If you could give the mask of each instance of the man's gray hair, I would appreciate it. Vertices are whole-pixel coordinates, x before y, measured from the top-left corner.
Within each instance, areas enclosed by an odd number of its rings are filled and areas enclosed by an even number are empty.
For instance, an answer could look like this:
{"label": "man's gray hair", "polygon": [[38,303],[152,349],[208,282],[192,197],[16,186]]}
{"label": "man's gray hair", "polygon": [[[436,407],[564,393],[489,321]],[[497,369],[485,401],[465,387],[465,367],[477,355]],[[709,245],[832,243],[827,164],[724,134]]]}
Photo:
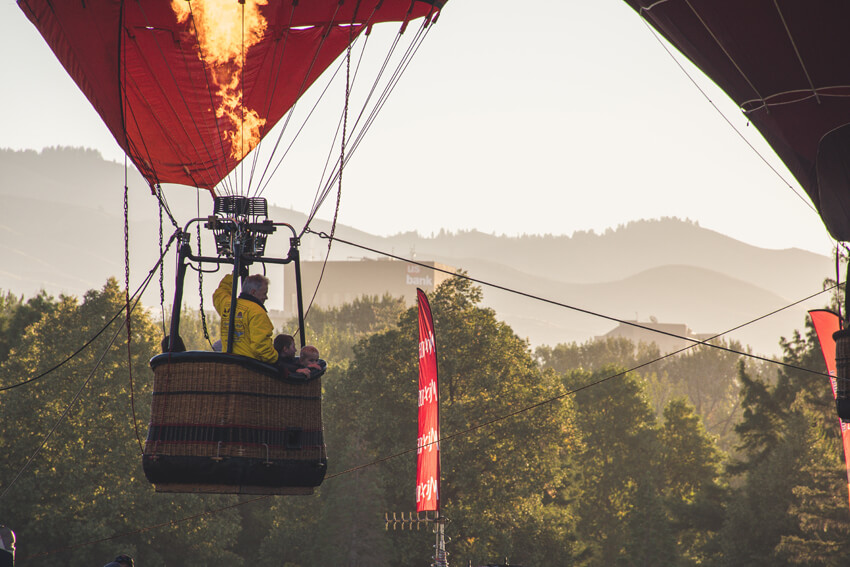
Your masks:
{"label": "man's gray hair", "polygon": [[255,274],[246,278],[243,283],[242,287],[242,291],[246,293],[251,293],[260,290],[264,285],[267,286],[269,285],[270,281],[267,277],[259,274]]}

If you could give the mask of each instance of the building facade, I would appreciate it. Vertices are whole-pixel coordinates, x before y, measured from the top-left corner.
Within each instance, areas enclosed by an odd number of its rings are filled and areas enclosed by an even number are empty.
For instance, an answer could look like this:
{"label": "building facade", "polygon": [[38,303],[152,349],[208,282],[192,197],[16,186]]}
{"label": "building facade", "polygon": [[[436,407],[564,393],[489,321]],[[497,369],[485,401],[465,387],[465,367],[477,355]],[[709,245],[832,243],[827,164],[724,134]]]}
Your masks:
{"label": "building facade", "polygon": [[[301,262],[302,292],[305,310],[318,285],[313,305],[323,308],[337,307],[363,296],[381,296],[385,294],[404,298],[409,306],[416,301],[416,289],[420,288],[427,293],[431,292],[441,283],[452,276],[456,269],[447,265],[431,261],[422,261],[417,264],[382,258],[347,261],[311,261]],[[284,277],[284,315],[290,317],[297,314],[297,301],[294,269],[286,269]]]}
{"label": "building facade", "polygon": [[596,340],[604,340],[608,338],[627,338],[636,345],[641,342],[648,343],[656,343],[661,354],[667,354],[693,345],[695,341],[705,341],[712,337],[712,333],[694,333],[686,324],[670,323],[663,323],[653,320],[645,322],[640,322],[636,320],[631,320],[620,324],[604,335],[596,337]]}

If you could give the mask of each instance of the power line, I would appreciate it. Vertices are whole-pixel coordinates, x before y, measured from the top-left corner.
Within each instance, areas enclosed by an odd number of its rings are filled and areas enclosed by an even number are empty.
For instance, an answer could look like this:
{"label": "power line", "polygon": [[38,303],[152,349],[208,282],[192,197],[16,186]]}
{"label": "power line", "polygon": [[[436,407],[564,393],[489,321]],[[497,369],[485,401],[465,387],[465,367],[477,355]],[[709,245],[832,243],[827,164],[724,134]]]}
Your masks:
{"label": "power line", "polygon": [[[125,306],[122,306],[120,310],[93,336],[79,348],[63,360],[47,370],[33,377],[9,386],[0,387],[0,392],[10,390],[33,382],[47,376],[61,367],[77,356],[97,339],[100,335],[106,331],[109,327],[121,314],[125,312]],[[136,298],[139,294],[144,292],[153,274],[161,264],[163,259],[172,243],[175,239],[179,231],[174,232],[159,259],[142,284],[136,291],[131,298]]]}
{"label": "power line", "polygon": [[[46,445],[60,424],[64,421],[71,409],[93,377],[106,355],[125,326],[127,322],[127,318],[125,318],[107,345],[86,379],[80,387],[59,418],[31,456],[27,460],[23,466],[8,485],[4,489],[0,496],[0,502],[16,482]],[[129,310],[128,316],[137,306],[142,294],[152,279],[156,269],[156,265],[149,273],[133,305]],[[161,261],[161,257],[157,264]]]}
{"label": "power line", "polygon": [[482,285],[545,303],[648,331],[693,343],[691,346],[702,345],[777,365],[818,375],[827,376],[827,374],[780,361],[710,343],[713,339],[761,320],[818,296],[837,287],[838,283],[820,291],[742,324],[706,340],[701,340],[642,325],[634,321],[625,320],[518,290],[469,276],[464,273],[454,272],[349,241],[307,228],[306,231],[315,234],[321,238],[337,241],[347,245],[452,276],[464,279]]}
{"label": "power line", "polygon": [[[837,284],[800,300],[717,334],[703,342],[669,333],[661,333],[688,340],[693,343],[678,350],[639,364],[630,368],[582,385],[557,395],[479,423],[462,430],[441,438],[433,443],[440,443],[463,437],[473,432],[518,416],[543,406],[559,401],[583,391],[674,356],[699,345],[717,349],[822,376],[829,376],[819,372],[774,360],[768,359],[707,342],[763,319],[836,288]],[[267,495],[246,501],[196,514],[168,522],[164,522],[129,532],[31,556],[24,559],[30,559],[50,555],[149,531],[159,528],[173,525],[271,498]],[[343,243],[400,260],[469,280],[482,285],[487,285],[535,299],[572,309],[577,308],[472,278],[463,274],[454,273],[346,241],[342,239],[334,238]],[[325,482],[407,455],[417,450],[417,446],[326,476]],[[659,331],[639,325],[634,325],[655,332]],[[598,315],[605,318],[617,320],[603,315]],[[597,315],[592,312],[581,310],[587,313]],[[315,234],[323,235],[307,229]]]}

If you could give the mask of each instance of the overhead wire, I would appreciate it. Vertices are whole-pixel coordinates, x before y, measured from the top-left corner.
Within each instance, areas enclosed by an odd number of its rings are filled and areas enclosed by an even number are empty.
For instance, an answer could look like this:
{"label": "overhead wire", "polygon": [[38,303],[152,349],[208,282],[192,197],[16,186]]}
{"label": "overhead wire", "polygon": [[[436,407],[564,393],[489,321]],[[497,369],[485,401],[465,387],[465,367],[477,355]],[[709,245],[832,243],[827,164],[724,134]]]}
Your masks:
{"label": "overhead wire", "polygon": [[[9,484],[5,487],[0,495],[0,502],[11,488],[18,480],[45,446],[55,432],[59,425],[64,421],[71,409],[93,377],[108,352],[112,347],[115,341],[125,327],[126,318],[113,335],[111,339],[102,352],[99,358],[86,379],[77,391],[72,399],[68,404],[62,414],[45,437],[43,439],[35,451],[28,459]],[[136,295],[134,305],[128,310],[131,312],[135,309],[145,290],[156,272],[156,265],[149,273]],[[160,258],[157,263],[161,262],[163,258]]]}
{"label": "overhead wire", "polygon": [[[717,334],[705,340],[698,340],[665,332],[578,308],[509,288],[404,258],[345,240],[334,238],[340,242],[416,265],[466,279],[473,282],[530,298],[638,327],[647,330],[686,340],[692,343],[675,351],[636,365],[626,370],[620,371],[510,412],[481,422],[462,430],[440,438],[432,443],[444,443],[525,413],[542,406],[556,402],[578,393],[671,357],[698,346],[714,348],[788,368],[822,376],[829,376],[821,372],[725,347],[709,342],[832,290],[837,284],[761,316]],[[172,521],[160,523],[135,530],[27,557],[29,559],[50,555],[149,531],[159,528],[174,525],[241,506],[270,498],[270,496],[262,496],[246,501],[202,512]],[[418,447],[411,447],[406,449],[336,473],[326,476],[325,482],[414,452]],[[308,231],[322,237],[328,237],[324,234]]]}
{"label": "overhead wire", "polygon": [[[0,387],[0,392],[10,390],[36,381],[49,375],[64,365],[77,356],[96,340],[100,335],[104,333],[115,320],[125,312],[125,308],[123,305],[120,310],[114,314],[112,318],[94,335],[75,351],[60,362],[35,376],[9,386]],[[164,251],[161,255],[153,270],[156,271],[161,263],[170,246],[176,238],[178,232],[175,232],[172,236]],[[141,285],[131,297],[134,298],[140,293],[144,291]],[[151,273],[148,277],[152,277]]]}
{"label": "overhead wire", "polygon": [[[778,365],[819,375],[829,376],[823,373],[753,354],[710,343],[706,341],[669,332],[643,325],[635,321],[629,321],[525,292],[469,276],[465,274],[450,271],[430,265],[336,237],[332,237],[336,241],[357,248],[456,277],[464,279],[478,284],[585,314],[662,335],[687,341],[696,345],[702,345]],[[773,311],[767,315],[758,318],[745,324],[746,325],[770,316],[832,290],[837,286],[833,285],[812,295]],[[308,231],[324,239],[331,238],[328,234],[307,229]]]}
{"label": "overhead wire", "polygon": [[[561,393],[515,410],[480,422],[426,444],[423,447],[452,441],[453,439],[465,437],[474,432],[526,413],[543,406],[559,401],[583,391],[666,359],[698,346],[716,347],[712,343],[689,344],[676,351],[659,356],[629,368],[581,385]],[[265,495],[248,500],[198,513],[168,522],[164,522],[127,532],[31,556],[25,559],[41,557],[142,533],[156,529],[171,526],[202,517],[215,514],[241,506],[269,499],[272,495]],[[348,475],[412,453],[421,448],[417,445],[370,461],[326,476],[324,482]],[[780,309],[738,325],[706,340],[714,340],[734,331],[831,290],[831,287]],[[785,366],[819,375],[828,376],[816,371],[786,364]],[[730,351],[743,356],[749,356],[748,353]],[[420,263],[410,262],[425,267],[432,267]],[[773,363],[778,362],[768,359],[760,359]]]}

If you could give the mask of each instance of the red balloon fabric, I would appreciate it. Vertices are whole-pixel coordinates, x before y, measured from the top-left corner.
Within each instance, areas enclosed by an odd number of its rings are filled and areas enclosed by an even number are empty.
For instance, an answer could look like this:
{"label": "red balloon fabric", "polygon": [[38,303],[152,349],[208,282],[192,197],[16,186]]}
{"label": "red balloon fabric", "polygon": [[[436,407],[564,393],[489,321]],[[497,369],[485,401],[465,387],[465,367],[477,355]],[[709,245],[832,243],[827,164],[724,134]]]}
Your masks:
{"label": "red balloon fabric", "polygon": [[[298,98],[347,47],[351,41],[373,24],[435,16],[446,0],[322,0],[296,1],[254,0],[243,4],[233,0],[232,16],[204,10],[204,1],[93,0],[66,2],[43,0],[19,0],[19,6],[34,24],[137,168],[150,183],[175,183],[212,190],[224,178],[293,105]],[[237,44],[237,49],[226,50],[224,43]],[[225,27],[221,33],[205,26]]]}
{"label": "red balloon fabric", "polygon": [[731,97],[762,134],[809,195],[832,235],[839,240],[850,240],[850,126],[850,95],[850,68],[843,59],[850,51],[850,36],[847,32],[847,23],[850,19],[850,3],[835,0],[625,0],[634,9]]}

